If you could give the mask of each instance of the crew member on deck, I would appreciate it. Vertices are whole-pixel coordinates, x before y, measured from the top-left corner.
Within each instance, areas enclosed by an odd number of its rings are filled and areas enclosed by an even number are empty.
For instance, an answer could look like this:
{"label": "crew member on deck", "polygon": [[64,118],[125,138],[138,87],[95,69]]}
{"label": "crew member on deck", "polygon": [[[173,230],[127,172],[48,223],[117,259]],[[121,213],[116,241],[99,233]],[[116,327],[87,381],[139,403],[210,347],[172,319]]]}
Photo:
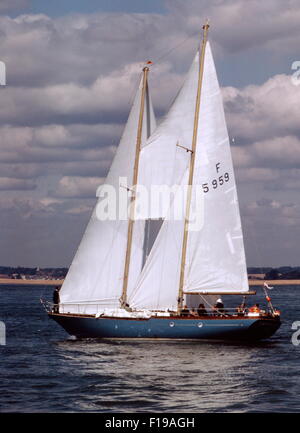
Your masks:
{"label": "crew member on deck", "polygon": [[249,308],[249,312],[259,313],[261,311],[258,303],[256,303],[253,307]]}
{"label": "crew member on deck", "polygon": [[246,307],[246,303],[245,298],[244,296],[243,302],[238,306],[236,310],[239,316],[240,315],[244,315],[245,313]]}
{"label": "crew member on deck", "polygon": [[224,314],[225,310],[224,311],[224,306],[223,302],[221,298],[219,298],[216,302],[216,303],[214,307],[217,312],[221,314]]}
{"label": "crew member on deck", "polygon": [[204,304],[200,303],[202,304],[199,304],[197,311],[199,316],[206,315],[207,315],[207,310],[205,308]]}
{"label": "crew member on deck", "polygon": [[191,313],[190,312],[188,308],[186,304],[181,311],[181,315],[187,316]]}
{"label": "crew member on deck", "polygon": [[53,312],[58,313],[59,311],[59,305],[60,299],[59,294],[60,288],[57,286],[54,291],[53,294],[53,304],[54,304],[53,308]]}

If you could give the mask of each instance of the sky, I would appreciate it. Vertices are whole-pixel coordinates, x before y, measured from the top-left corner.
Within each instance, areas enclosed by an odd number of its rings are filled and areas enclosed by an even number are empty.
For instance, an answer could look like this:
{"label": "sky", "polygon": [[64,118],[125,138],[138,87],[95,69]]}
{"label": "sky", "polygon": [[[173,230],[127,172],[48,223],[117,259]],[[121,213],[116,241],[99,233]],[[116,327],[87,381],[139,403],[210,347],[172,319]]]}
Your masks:
{"label": "sky", "polygon": [[223,96],[225,112],[232,148],[248,266],[264,266],[299,265],[300,215],[300,77],[291,65],[300,60],[300,2],[295,0],[152,0],[51,0],[0,0],[0,60],[6,64],[6,86],[0,87],[0,264],[10,266],[69,267],[95,203],[97,186],[104,181],[126,121],[144,62],[149,59],[154,61],[150,76],[150,86],[154,108],[158,121],[168,109],[183,82],[200,40],[202,23],[208,18],[211,25],[209,35]]}

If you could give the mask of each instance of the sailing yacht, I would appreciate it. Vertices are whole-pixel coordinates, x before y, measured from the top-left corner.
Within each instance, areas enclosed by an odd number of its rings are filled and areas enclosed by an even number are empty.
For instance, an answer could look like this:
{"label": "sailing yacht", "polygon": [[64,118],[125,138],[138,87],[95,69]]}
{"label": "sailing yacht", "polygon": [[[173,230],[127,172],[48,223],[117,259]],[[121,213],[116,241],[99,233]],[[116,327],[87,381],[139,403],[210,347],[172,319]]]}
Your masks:
{"label": "sailing yacht", "polygon": [[[221,93],[208,37],[209,23],[203,25],[203,39],[180,91],[160,125],[156,126],[148,84],[149,66],[144,67],[140,83],[121,141],[104,185],[100,187],[97,194],[99,198],[60,292],[59,306],[46,305],[48,315],[70,334],[83,338],[184,339],[253,340],[271,337],[280,326],[280,313],[274,308],[266,292],[266,308],[252,311],[244,304],[232,310],[214,307],[217,299],[224,295],[246,298],[254,293],[249,290],[243,238],[236,186]],[[125,196],[128,207],[128,218],[99,218],[99,208],[102,204],[106,185],[111,186],[120,198]],[[138,202],[137,185],[142,185],[148,193],[154,185],[172,188],[173,194],[170,199],[163,197],[163,206],[157,201],[137,216],[137,208],[143,205]],[[182,218],[174,218],[179,203],[183,204]]]}

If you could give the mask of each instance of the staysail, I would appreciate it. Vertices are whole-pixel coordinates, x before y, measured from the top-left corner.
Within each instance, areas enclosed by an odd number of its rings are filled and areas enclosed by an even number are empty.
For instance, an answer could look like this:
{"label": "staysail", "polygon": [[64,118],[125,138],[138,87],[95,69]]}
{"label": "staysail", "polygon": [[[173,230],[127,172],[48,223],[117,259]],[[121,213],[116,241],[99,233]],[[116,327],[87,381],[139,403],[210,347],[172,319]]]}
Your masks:
{"label": "staysail", "polygon": [[[242,231],[230,147],[221,94],[210,46],[207,41],[205,52],[196,150],[190,209],[190,214],[184,273],[183,293],[189,293],[248,292],[249,288],[248,283]],[[158,236],[129,301],[131,306],[137,309],[177,310],[184,227],[184,218],[176,221],[172,216],[178,203],[175,196]],[[189,143],[184,143],[185,148],[191,147],[193,130],[194,113],[187,123],[189,130]],[[188,184],[188,168],[181,177],[181,184],[176,194],[181,194],[181,189]],[[199,54],[195,58],[197,74],[196,83],[198,82]],[[195,89],[193,107],[195,111],[196,95]],[[173,139],[172,146],[177,146]],[[183,114],[186,108],[182,106]]]}
{"label": "staysail", "polygon": [[[193,126],[195,93],[197,90],[197,78],[199,65],[197,55],[192,63],[185,80],[169,111],[160,124],[146,142],[142,149],[140,156],[140,167],[138,183],[149,191],[155,191],[155,187],[162,187],[159,201],[152,200],[149,206],[144,211],[144,218],[161,218],[165,216],[168,211],[170,203],[167,188],[172,187],[174,192],[176,189],[176,185],[180,184],[185,171],[188,166],[189,160],[189,154],[187,150],[190,148],[191,141],[190,136]],[[143,208],[140,217],[143,218]]]}
{"label": "staysail", "polygon": [[[141,101],[143,90],[143,78],[142,78],[122,137],[112,164],[104,184],[98,191],[99,200],[95,208],[60,292],[60,313],[96,314],[107,308],[118,308],[120,304],[120,299],[122,292],[126,251],[128,235],[128,220],[117,213],[116,219],[113,214],[111,219],[101,220],[97,212],[97,206],[103,198],[101,196],[109,185],[116,194],[116,204],[120,195],[126,195],[126,208],[129,203],[128,192],[132,188],[132,184],[137,138],[137,131],[140,117]],[[134,287],[141,270],[143,257],[144,229],[145,222],[141,220],[134,224],[132,240],[128,286],[128,293]],[[155,128],[155,119],[148,87],[148,84],[144,92],[145,100],[143,105],[144,110],[141,133],[141,144],[144,144]],[[124,180],[124,185],[120,185],[120,178]]]}

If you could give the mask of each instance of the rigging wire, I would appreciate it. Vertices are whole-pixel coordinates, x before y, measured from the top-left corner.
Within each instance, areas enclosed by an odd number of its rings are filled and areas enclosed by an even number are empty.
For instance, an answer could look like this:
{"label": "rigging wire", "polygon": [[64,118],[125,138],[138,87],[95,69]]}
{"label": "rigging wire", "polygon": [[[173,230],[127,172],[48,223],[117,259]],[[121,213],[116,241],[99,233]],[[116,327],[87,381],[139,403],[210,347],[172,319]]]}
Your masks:
{"label": "rigging wire", "polygon": [[186,38],[168,50],[155,60],[153,62],[154,65],[160,62],[167,57],[175,50],[186,43],[189,40],[194,38],[194,37],[199,35],[199,30],[196,31],[198,32],[195,32],[191,35]]}

